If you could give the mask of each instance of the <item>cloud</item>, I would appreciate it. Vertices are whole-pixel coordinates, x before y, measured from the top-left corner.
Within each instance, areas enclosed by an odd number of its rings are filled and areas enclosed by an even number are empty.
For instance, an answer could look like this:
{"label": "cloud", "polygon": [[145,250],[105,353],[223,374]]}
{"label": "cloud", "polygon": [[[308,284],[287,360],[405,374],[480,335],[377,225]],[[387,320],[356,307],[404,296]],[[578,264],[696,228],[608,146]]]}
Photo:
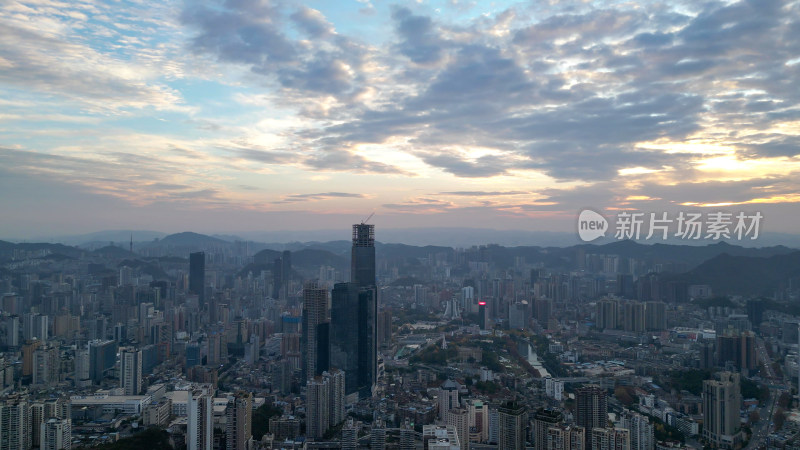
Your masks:
{"label": "cloud", "polygon": [[[264,76],[282,88],[312,95],[348,96],[355,93],[359,77],[357,71],[362,64],[364,50],[361,46],[338,34],[320,11],[305,7],[288,14],[280,6],[262,2],[228,1],[222,3],[209,1],[188,3],[181,15],[182,22],[197,31],[190,43],[190,48],[194,53],[212,55],[222,62],[247,65],[253,73]],[[285,27],[286,19],[290,20],[315,41],[314,45],[293,38]]]}
{"label": "cloud", "polygon": [[530,194],[530,192],[524,191],[447,191],[443,192],[439,192],[439,195],[463,196],[472,197],[481,197],[500,196],[504,196],[525,195]]}
{"label": "cloud", "polygon": [[407,57],[413,62],[419,64],[437,63],[443,56],[444,41],[439,35],[433,22],[429,17],[413,14],[410,9],[403,7],[394,7],[391,18],[396,22],[396,32],[402,40],[396,45],[399,52]]}
{"label": "cloud", "polygon": [[321,12],[317,10],[303,6],[297,11],[290,16],[294,23],[312,38],[318,38],[332,34],[335,32],[334,28]]}
{"label": "cloud", "polygon": [[325,192],[323,193],[297,194],[293,194],[285,196],[280,200],[271,202],[275,204],[295,203],[300,202],[324,200],[342,198],[367,198],[367,194],[336,192]]}
{"label": "cloud", "polygon": [[[179,92],[168,86],[164,79],[170,73],[178,76],[181,72],[180,63],[171,59],[169,46],[153,49],[144,49],[133,43],[127,36],[113,35],[106,39],[113,50],[98,48],[80,30],[93,29],[87,15],[101,15],[107,12],[104,7],[81,4],[70,5],[62,4],[52,5],[44,2],[26,7],[12,3],[0,8],[0,40],[5,44],[0,47],[0,84],[64,98],[93,112],[113,113],[150,107],[160,110],[185,110],[184,101]],[[157,26],[166,34],[168,27],[163,24],[152,24],[143,13],[143,18],[130,24],[132,29]]]}

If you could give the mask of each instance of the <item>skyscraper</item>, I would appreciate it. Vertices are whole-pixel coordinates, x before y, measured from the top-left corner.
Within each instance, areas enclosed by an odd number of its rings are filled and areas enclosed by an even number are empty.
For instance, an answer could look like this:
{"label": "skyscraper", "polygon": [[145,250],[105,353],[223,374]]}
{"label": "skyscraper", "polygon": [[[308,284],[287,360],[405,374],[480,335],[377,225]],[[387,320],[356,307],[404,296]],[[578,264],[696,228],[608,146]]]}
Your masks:
{"label": "skyscraper", "polygon": [[205,307],[205,252],[197,252],[195,253],[190,253],[189,261],[190,265],[189,272],[189,292],[198,295],[199,305],[201,309]]}
{"label": "skyscraper", "polygon": [[329,411],[330,392],[328,381],[319,376],[307,381],[306,388],[306,433],[308,438],[315,439],[321,438],[327,430],[330,424]]}
{"label": "skyscraper", "polygon": [[327,290],[322,288],[315,282],[309,282],[304,286],[303,293],[304,302],[302,343],[303,363],[302,369],[306,379],[319,375],[328,369],[330,359],[329,332],[329,324],[327,311],[328,295]]}
{"label": "skyscraper", "polygon": [[654,427],[649,422],[648,418],[638,413],[624,410],[621,416],[621,428],[630,430],[630,446],[631,450],[652,450],[655,444],[654,437]]}
{"label": "skyscraper", "polygon": [[252,446],[252,394],[245,391],[240,391],[228,399],[228,404],[226,410],[226,450],[249,450]]}
{"label": "skyscraper", "polygon": [[121,352],[120,359],[120,387],[122,387],[125,395],[139,395],[142,389],[142,351],[135,349],[126,349]]}
{"label": "skyscraper", "polygon": [[213,446],[213,399],[210,394],[200,389],[187,391],[188,399],[187,407],[188,411],[188,420],[186,442],[187,450],[211,450]]}
{"label": "skyscraper", "polygon": [[478,304],[478,308],[479,326],[481,330],[486,330],[488,322],[489,322],[488,315],[487,305],[486,301],[479,301]]}
{"label": "skyscraper", "polygon": [[458,437],[459,443],[461,450],[466,450],[469,446],[469,414],[467,409],[459,407],[457,408],[451,409],[445,413],[445,421],[448,426],[452,426],[455,430]]}
{"label": "skyscraper", "polygon": [[557,427],[563,420],[563,415],[559,410],[540,408],[534,415],[534,449],[543,449],[547,448],[548,433],[548,429],[552,427]]}
{"label": "skyscraper", "polygon": [[89,350],[89,361],[90,379],[95,383],[100,383],[104,376],[106,371],[114,367],[116,363],[116,359],[117,345],[115,341],[111,340],[104,341],[94,340],[89,342],[88,346]]}
{"label": "skyscraper", "polygon": [[438,401],[439,415],[440,419],[445,420],[446,418],[446,414],[449,410],[460,407],[458,389],[459,391],[459,385],[448,378],[440,387],[438,395]]}
{"label": "skyscraper", "polygon": [[4,450],[28,450],[31,446],[31,441],[29,407],[28,402],[19,398],[12,398],[0,401],[0,447]]}
{"label": "skyscraper", "polygon": [[273,289],[272,294],[273,298],[278,299],[286,300],[289,296],[291,280],[292,265],[291,260],[291,252],[287,250],[282,252],[281,257],[274,260],[272,272],[273,276]]}
{"label": "skyscraper", "polygon": [[321,375],[308,380],[306,386],[306,403],[307,407],[306,424],[306,431],[309,438],[321,438],[330,427],[337,425],[345,420],[344,395],[344,382],[345,374],[337,369],[330,372],[325,372]]}
{"label": "skyscraper", "polygon": [[375,289],[359,289],[356,283],[337,283],[334,287],[332,294],[330,345],[330,365],[345,371],[346,377],[346,395],[358,392],[361,397],[371,396],[372,387],[376,380],[377,371],[376,318]]}
{"label": "skyscraper", "polygon": [[384,422],[379,419],[375,422],[374,422],[370,432],[370,450],[385,450],[386,444],[386,428]]}
{"label": "skyscraper", "polygon": [[39,439],[39,446],[40,450],[71,450],[71,419],[63,419],[51,418],[40,425]]}
{"label": "skyscraper", "polygon": [[498,408],[498,450],[525,450],[526,436],[527,411],[525,407],[515,402],[510,401]]}
{"label": "skyscraper", "polygon": [[591,430],[591,450],[630,450],[630,434],[629,430],[604,427],[599,427]]}
{"label": "skyscraper", "polygon": [[377,292],[374,288],[369,288],[361,289],[358,294],[358,371],[357,375],[359,390],[359,396],[363,398],[370,397],[377,380],[377,336],[376,323],[377,303],[376,296]]}
{"label": "skyscraper", "polygon": [[358,310],[358,286],[354,283],[336,283],[332,291],[331,322],[331,333],[330,337],[331,349],[331,366],[343,370],[345,374],[345,392],[347,396],[359,391],[358,376],[359,371],[358,362],[358,337],[359,333]]}
{"label": "skyscraper", "polygon": [[596,385],[587,385],[581,387],[576,390],[576,421],[578,426],[583,427],[586,431],[586,438],[591,440],[591,430],[594,428],[606,428],[608,420],[607,397],[605,390]]}
{"label": "skyscraper", "polygon": [[742,403],[740,391],[740,377],[738,373],[728,372],[721,372],[718,376],[719,380],[704,380],[703,385],[702,397],[703,401],[703,437],[715,446],[722,448],[733,448],[741,439],[739,428],[740,422],[739,413]]}
{"label": "skyscraper", "polygon": [[353,224],[351,262],[351,281],[355,283],[361,288],[376,287],[375,251],[374,225],[362,224]]}

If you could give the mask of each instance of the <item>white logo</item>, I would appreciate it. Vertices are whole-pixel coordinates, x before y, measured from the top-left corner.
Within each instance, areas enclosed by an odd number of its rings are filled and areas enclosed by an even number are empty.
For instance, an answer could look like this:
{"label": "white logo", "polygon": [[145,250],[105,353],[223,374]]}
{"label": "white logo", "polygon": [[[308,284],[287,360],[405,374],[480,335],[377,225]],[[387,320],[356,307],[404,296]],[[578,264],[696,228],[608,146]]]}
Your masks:
{"label": "white logo", "polygon": [[608,221],[599,213],[589,209],[585,209],[580,212],[578,219],[578,234],[581,240],[587,242],[592,241],[600,237],[604,236],[608,229]]}

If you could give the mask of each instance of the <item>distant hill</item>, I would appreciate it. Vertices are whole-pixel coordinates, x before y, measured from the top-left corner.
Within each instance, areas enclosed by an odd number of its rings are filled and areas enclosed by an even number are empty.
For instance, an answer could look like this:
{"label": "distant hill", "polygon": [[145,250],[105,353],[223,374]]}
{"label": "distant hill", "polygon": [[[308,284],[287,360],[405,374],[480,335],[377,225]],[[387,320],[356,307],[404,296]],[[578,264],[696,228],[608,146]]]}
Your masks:
{"label": "distant hill", "polygon": [[115,259],[118,258],[132,258],[136,257],[135,253],[131,253],[129,250],[115,246],[110,245],[94,250],[92,253],[102,257]]}
{"label": "distant hill", "polygon": [[152,276],[154,280],[167,280],[171,279],[168,274],[161,269],[158,265],[148,262],[140,260],[129,260],[127,259],[120,262],[117,266],[119,268],[126,266],[140,270],[141,272]]}
{"label": "distant hill", "polygon": [[349,258],[345,258],[325,250],[312,249],[308,248],[292,253],[292,262],[293,266],[310,269],[315,269],[322,265],[326,265],[331,266],[338,270],[342,271],[348,268],[350,262]]}
{"label": "distant hill", "polygon": [[782,246],[776,246],[759,248],[738,246],[723,242],[701,246],[677,245],[658,243],[651,245],[642,244],[628,240],[597,246],[588,244],[576,246],[578,248],[583,248],[587,253],[612,254],[646,260],[653,259],[683,262],[693,266],[723,254],[738,256],[765,257],[791,253],[797,250]]}
{"label": "distant hill", "polygon": [[192,232],[180,232],[182,233],[171,234],[157,241],[161,245],[184,246],[225,246],[230,244],[230,242],[210,236]]}
{"label": "distant hill", "polygon": [[[0,241],[0,260],[12,259],[15,250],[33,253],[32,257],[40,256],[42,257],[48,254],[55,255],[60,255],[72,259],[81,257],[85,252],[78,248],[61,244],[45,243],[13,243],[4,241]],[[36,253],[41,253],[41,255],[36,255]]]}
{"label": "distant hill", "polygon": [[715,294],[731,294],[772,296],[775,289],[786,286],[791,282],[796,285],[800,280],[800,250],[790,253],[766,257],[750,256],[738,256],[725,253],[714,257],[704,262],[688,272],[675,276],[675,279],[693,284],[709,284]]}

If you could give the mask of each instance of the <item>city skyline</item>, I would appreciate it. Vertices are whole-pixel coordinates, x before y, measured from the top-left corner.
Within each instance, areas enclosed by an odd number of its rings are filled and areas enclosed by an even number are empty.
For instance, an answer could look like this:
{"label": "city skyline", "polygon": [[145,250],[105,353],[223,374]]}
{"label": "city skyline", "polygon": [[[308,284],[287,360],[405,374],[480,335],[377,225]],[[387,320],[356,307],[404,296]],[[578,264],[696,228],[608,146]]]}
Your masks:
{"label": "city skyline", "polygon": [[344,228],[375,211],[374,223],[381,228],[469,226],[481,228],[558,231],[573,226],[577,211],[585,206],[611,211],[629,208],[647,212],[727,209],[764,214],[763,232],[794,232],[797,218],[800,125],[797,104],[799,5],[791,2],[644,2],[474,3],[435,1],[404,5],[367,1],[332,5],[321,2],[214,1],[177,3],[69,3],[39,0],[4,3],[0,11],[0,107],[0,208],[7,213],[0,229],[2,239],[84,233],[106,229],[149,229],[239,232]]}

